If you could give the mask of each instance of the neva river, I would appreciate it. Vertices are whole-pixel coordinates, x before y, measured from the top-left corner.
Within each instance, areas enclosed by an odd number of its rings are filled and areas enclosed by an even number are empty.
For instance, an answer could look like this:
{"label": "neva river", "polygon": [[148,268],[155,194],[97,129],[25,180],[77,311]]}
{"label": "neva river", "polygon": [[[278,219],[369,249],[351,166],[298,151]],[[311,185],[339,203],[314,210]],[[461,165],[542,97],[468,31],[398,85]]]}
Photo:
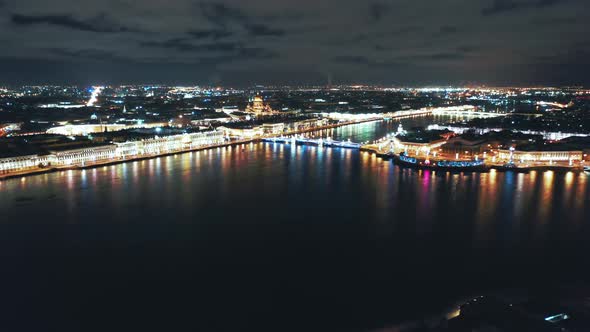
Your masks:
{"label": "neva river", "polygon": [[[590,243],[590,176],[583,173],[446,173],[402,168],[372,155],[351,150],[260,143],[190,153],[85,170],[60,172],[0,181],[1,325],[5,331],[56,330],[65,331],[158,329],[164,331],[366,331],[442,311],[465,296],[506,289],[543,290],[560,283],[590,280],[586,266]],[[338,140],[371,141],[397,129],[398,122],[373,122],[322,132]],[[436,122],[432,117],[402,120],[404,128]]]}

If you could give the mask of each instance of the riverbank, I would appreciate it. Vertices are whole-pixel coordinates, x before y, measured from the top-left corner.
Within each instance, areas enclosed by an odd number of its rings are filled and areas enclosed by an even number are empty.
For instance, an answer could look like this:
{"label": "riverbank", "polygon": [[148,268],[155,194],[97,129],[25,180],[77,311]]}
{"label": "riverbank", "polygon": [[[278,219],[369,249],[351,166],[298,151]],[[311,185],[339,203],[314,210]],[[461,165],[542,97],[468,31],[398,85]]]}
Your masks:
{"label": "riverbank", "polygon": [[[26,176],[38,175],[60,171],[88,169],[99,167],[155,158],[192,152],[212,149],[251,143],[258,142],[265,138],[277,137],[279,135],[267,135],[267,136],[248,139],[243,139],[226,142],[222,144],[208,145],[201,146],[191,149],[185,149],[167,152],[159,154],[146,154],[125,158],[118,157],[115,159],[110,159],[88,163],[81,165],[67,165],[55,167],[39,168],[35,168],[14,172],[4,174],[0,174],[0,181],[8,179],[19,178]],[[302,134],[311,132],[337,128],[352,125],[376,121],[381,121],[383,120],[375,117],[370,119],[365,119],[328,125],[283,133],[282,136],[289,135]]]}
{"label": "riverbank", "polygon": [[102,161],[99,161],[82,165],[70,166],[52,167],[35,169],[0,175],[0,180],[22,177],[69,170],[75,170],[90,169],[99,167],[112,165],[135,161],[139,161],[168,156],[181,154],[191,152],[206,150],[250,143],[257,140],[240,140],[214,145],[197,147],[193,149],[173,151],[160,154],[141,155],[136,157],[111,159]]}
{"label": "riverbank", "polygon": [[[429,160],[427,164],[424,159],[405,160],[397,154],[383,152],[373,146],[363,146],[360,151],[371,153],[383,159],[391,159],[398,164],[405,167],[420,169],[426,169],[450,171],[460,171],[483,172],[487,172],[492,169],[503,172],[519,172],[526,173],[532,171],[576,172],[575,173],[584,172],[584,166],[578,166],[550,165],[526,166],[516,166],[512,167],[505,164],[491,163],[482,162],[476,164],[471,161],[451,161],[458,166],[451,166],[447,165],[450,161],[433,159]],[[463,166],[458,165],[463,162],[472,164]],[[439,161],[445,163],[445,166],[438,165]]]}

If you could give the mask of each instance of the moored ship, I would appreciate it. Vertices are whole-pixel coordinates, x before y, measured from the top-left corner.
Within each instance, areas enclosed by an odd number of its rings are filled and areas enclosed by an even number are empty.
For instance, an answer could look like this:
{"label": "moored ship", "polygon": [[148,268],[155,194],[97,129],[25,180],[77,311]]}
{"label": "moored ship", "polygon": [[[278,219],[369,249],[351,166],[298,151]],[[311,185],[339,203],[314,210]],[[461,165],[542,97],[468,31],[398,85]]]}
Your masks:
{"label": "moored ship", "polygon": [[455,170],[487,171],[491,168],[486,165],[483,160],[458,160],[454,161],[444,160],[439,160],[421,159],[413,157],[407,156],[404,152],[398,155],[394,155],[394,160],[399,163],[403,165],[419,168],[432,169]]}

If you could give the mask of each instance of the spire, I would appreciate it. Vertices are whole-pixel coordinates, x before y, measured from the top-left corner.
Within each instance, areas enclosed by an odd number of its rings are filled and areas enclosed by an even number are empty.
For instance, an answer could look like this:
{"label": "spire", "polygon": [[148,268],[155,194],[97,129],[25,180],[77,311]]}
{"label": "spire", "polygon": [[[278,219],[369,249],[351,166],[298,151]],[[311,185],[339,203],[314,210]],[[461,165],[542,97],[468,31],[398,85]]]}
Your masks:
{"label": "spire", "polygon": [[126,107],[124,104],[123,113],[126,113],[127,112]]}

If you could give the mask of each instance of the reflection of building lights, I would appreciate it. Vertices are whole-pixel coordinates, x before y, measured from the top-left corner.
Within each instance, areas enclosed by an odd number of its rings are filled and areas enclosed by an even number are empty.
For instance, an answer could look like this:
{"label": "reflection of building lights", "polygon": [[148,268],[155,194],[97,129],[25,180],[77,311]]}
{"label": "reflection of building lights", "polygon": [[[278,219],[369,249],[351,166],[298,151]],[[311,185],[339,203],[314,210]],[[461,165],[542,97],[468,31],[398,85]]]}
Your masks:
{"label": "reflection of building lights", "polygon": [[567,172],[566,175],[565,179],[566,185],[570,186],[572,184],[574,177],[574,176],[573,172],[569,171],[571,172]]}

